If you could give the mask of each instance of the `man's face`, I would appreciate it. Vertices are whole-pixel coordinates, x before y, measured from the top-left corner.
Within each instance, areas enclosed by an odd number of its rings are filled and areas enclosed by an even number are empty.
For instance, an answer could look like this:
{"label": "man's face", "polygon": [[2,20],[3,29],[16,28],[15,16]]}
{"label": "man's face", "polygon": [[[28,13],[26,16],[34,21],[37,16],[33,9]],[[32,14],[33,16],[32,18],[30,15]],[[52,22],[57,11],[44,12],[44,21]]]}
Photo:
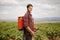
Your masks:
{"label": "man's face", "polygon": [[30,12],[31,12],[33,7],[31,6],[30,6],[26,9]]}

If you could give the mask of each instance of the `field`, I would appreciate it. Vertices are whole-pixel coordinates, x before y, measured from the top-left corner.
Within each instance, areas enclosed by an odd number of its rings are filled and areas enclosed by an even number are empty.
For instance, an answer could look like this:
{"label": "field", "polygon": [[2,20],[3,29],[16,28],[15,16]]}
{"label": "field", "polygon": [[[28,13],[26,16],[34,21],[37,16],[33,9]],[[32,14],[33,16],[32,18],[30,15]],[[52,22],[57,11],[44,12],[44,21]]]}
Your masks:
{"label": "field", "polygon": [[[36,40],[60,40],[60,23],[35,23],[35,27],[39,28],[39,30],[35,32],[35,35],[34,36]],[[17,25],[18,25],[17,22],[5,21],[0,21],[0,40],[9,40],[7,39],[16,40],[22,40],[23,38],[23,31],[19,31]]]}

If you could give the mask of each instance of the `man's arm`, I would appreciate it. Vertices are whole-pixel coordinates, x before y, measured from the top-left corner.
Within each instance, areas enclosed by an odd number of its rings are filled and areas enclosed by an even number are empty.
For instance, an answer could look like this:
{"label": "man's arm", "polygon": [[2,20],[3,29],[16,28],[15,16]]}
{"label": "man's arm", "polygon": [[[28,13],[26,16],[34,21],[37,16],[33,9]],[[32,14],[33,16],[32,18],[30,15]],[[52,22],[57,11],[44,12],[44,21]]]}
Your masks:
{"label": "man's arm", "polygon": [[30,31],[31,36],[32,35],[33,37],[34,33],[30,28],[29,26],[26,28],[29,33]]}

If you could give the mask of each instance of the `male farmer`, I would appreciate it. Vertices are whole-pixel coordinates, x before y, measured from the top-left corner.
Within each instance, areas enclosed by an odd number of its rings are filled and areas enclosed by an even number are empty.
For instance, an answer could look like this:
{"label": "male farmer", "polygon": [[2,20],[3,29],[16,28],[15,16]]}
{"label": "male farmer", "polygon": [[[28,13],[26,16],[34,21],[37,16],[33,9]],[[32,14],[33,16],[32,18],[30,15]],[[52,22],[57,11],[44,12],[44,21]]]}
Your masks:
{"label": "male farmer", "polygon": [[31,12],[33,7],[32,4],[28,4],[27,7],[27,11],[24,16],[24,40],[33,40],[34,32],[34,20],[33,20]]}

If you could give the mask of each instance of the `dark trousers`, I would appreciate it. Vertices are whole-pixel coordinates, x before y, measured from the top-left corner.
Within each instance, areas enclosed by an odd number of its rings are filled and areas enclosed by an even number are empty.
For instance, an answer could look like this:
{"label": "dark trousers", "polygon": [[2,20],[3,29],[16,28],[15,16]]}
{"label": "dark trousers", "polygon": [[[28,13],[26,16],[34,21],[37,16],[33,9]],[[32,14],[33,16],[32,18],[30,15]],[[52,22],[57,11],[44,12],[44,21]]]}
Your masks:
{"label": "dark trousers", "polygon": [[30,33],[24,28],[24,40],[32,40],[32,37]]}
{"label": "dark trousers", "polygon": [[32,37],[30,36],[24,36],[24,39],[22,40],[32,40]]}

